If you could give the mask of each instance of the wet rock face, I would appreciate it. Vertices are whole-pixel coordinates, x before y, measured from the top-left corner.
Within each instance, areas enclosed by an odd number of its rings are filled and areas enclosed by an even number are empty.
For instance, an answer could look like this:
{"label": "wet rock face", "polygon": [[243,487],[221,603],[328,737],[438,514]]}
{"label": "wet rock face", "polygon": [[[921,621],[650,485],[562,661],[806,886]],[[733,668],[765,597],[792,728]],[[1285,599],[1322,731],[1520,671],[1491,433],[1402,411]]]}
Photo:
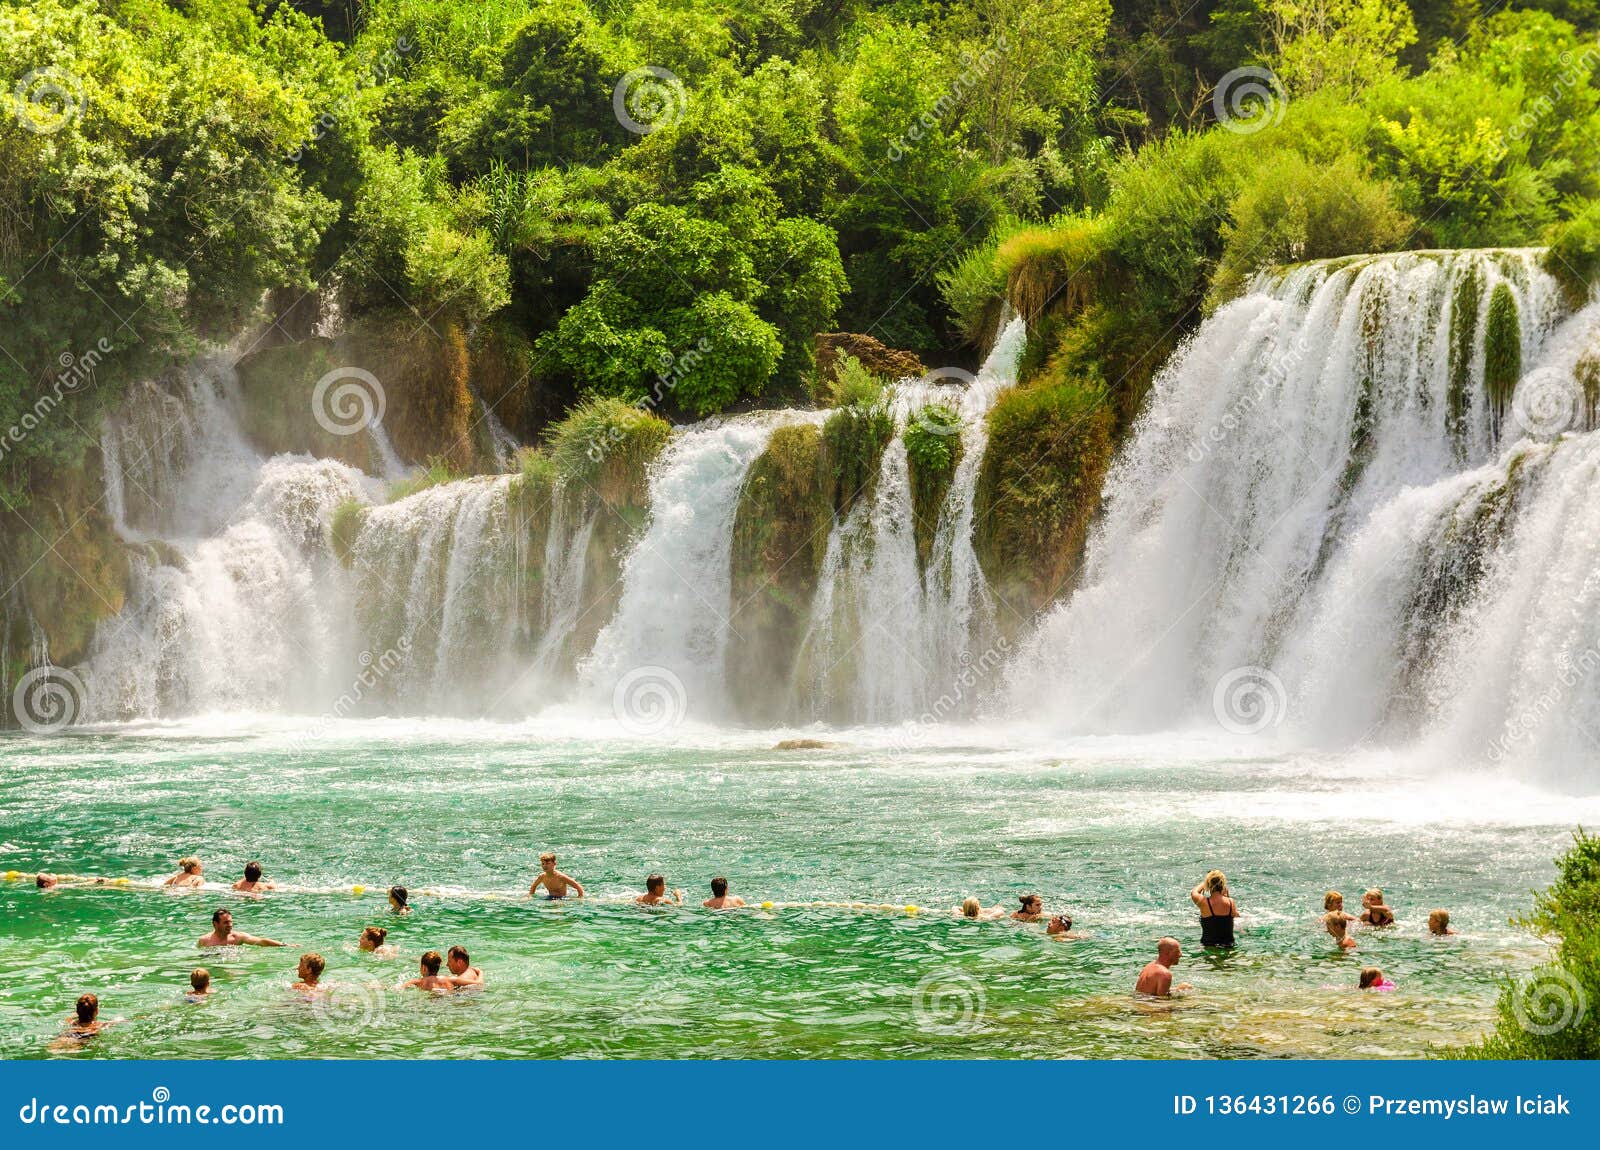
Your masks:
{"label": "wet rock face", "polygon": [[840,332],[836,333],[819,333],[816,337],[816,367],[818,381],[825,382],[832,379],[838,359],[846,355],[855,357],[871,373],[893,380],[924,375],[927,370],[915,353],[888,347],[870,335]]}

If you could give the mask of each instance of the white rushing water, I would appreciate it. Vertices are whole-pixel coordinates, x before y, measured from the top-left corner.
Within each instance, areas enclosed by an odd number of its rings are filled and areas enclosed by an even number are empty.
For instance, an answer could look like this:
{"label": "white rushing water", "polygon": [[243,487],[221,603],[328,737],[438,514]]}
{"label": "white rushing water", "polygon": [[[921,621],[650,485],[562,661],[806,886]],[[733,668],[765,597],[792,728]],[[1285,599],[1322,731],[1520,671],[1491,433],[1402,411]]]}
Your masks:
{"label": "white rushing water", "polygon": [[[1066,730],[1137,732],[1220,725],[1241,735],[1265,732],[1330,747],[1417,740],[1436,753],[1475,760],[1546,756],[1545,773],[1557,773],[1600,727],[1600,683],[1592,682],[1600,622],[1586,606],[1597,570],[1595,438],[1578,366],[1596,331],[1594,307],[1565,320],[1555,283],[1537,267],[1537,252],[1410,254],[1302,267],[1219,310],[1159,376],[1144,415],[1112,468],[1080,588],[1045,621],[1012,668],[1013,703],[1023,714],[1054,710]],[[1515,303],[1521,369],[1510,401],[1497,405],[1489,396],[1491,301],[1500,284]]]}

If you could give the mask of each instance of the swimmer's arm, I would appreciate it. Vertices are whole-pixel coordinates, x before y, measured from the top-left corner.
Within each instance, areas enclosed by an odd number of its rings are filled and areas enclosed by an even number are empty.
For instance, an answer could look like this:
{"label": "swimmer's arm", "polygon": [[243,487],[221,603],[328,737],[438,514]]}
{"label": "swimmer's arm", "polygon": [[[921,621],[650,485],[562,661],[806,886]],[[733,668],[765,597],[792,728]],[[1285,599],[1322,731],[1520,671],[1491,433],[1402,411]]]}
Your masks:
{"label": "swimmer's arm", "polygon": [[544,885],[546,876],[542,873],[532,882],[527,893],[532,897],[542,885]]}
{"label": "swimmer's arm", "polygon": [[1203,882],[1192,889],[1189,896],[1196,906],[1204,906],[1205,900],[1201,892],[1203,885]]}
{"label": "swimmer's arm", "polygon": [[585,894],[582,884],[570,876],[565,874],[560,874],[562,878],[575,889],[577,893],[577,897],[582,898]]}
{"label": "swimmer's arm", "polygon": [[284,947],[285,943],[267,938],[241,934],[236,936],[241,944],[262,947]]}

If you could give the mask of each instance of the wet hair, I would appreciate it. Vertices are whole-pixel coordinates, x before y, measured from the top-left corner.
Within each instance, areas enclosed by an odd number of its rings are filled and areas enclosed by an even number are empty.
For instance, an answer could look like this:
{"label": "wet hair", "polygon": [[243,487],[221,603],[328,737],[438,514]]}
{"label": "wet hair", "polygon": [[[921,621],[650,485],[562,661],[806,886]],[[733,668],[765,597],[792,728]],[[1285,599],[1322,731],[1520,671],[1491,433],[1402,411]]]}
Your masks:
{"label": "wet hair", "polygon": [[654,891],[665,886],[665,879],[663,875],[657,874],[652,874],[647,877],[646,882],[647,891]]}
{"label": "wet hair", "polygon": [[1382,903],[1383,895],[1381,889],[1375,888],[1370,888],[1364,892],[1363,900],[1371,899]]}
{"label": "wet hair", "polygon": [[225,915],[231,917],[231,913],[226,907],[219,907],[214,912],[212,918],[212,923],[214,927],[220,925],[221,918]]}
{"label": "wet hair", "polygon": [[1448,929],[1450,922],[1450,911],[1443,909],[1435,909],[1429,913],[1428,922],[1430,932],[1442,934]]}
{"label": "wet hair", "polygon": [[319,978],[325,969],[325,961],[319,953],[311,952],[302,955],[301,963],[310,969],[312,979]]}
{"label": "wet hair", "polygon": [[99,1005],[97,996],[92,993],[86,993],[78,998],[75,1005],[75,1011],[78,1023],[86,1025],[94,1021],[98,1013]]}
{"label": "wet hair", "polygon": [[724,877],[719,876],[711,880],[711,889],[714,897],[722,897],[726,895],[728,887],[728,880]]}
{"label": "wet hair", "polygon": [[1036,901],[1042,902],[1041,897],[1037,894],[1030,894],[1020,896],[1021,905],[1023,910],[1026,910],[1029,904]]}
{"label": "wet hair", "polygon": [[404,907],[408,905],[408,891],[404,886],[396,885],[390,888],[389,893],[389,897],[396,902],[399,906]]}
{"label": "wet hair", "polygon": [[1202,885],[1209,894],[1224,894],[1227,890],[1227,884],[1225,874],[1220,870],[1214,869],[1206,874]]}
{"label": "wet hair", "polygon": [[201,866],[201,860],[193,856],[187,856],[180,859],[178,863],[180,870],[187,873],[191,873],[198,870]]}
{"label": "wet hair", "polygon": [[35,878],[36,887],[40,889],[46,889],[56,884],[56,880],[54,876],[48,873],[40,872]]}
{"label": "wet hair", "polygon": [[1342,907],[1344,900],[1343,896],[1339,891],[1331,890],[1324,895],[1324,910],[1331,911]]}
{"label": "wet hair", "polygon": [[542,863],[548,861],[553,863],[555,861],[557,856],[554,852],[545,852],[540,855],[539,860]]}
{"label": "wet hair", "polygon": [[209,985],[211,977],[208,971],[203,968],[197,968],[191,972],[190,979],[191,987],[196,991],[204,991]]}
{"label": "wet hair", "polygon": [[1332,936],[1337,939],[1341,939],[1347,936],[1348,930],[1348,921],[1342,917],[1334,917],[1326,920],[1326,924]]}
{"label": "wet hair", "polygon": [[258,861],[249,861],[244,868],[244,878],[248,881],[254,882],[260,880],[263,872],[261,863]]}
{"label": "wet hair", "polygon": [[1358,988],[1363,990],[1372,988],[1383,980],[1383,974],[1380,968],[1373,967],[1362,968],[1359,977]]}
{"label": "wet hair", "polygon": [[373,926],[366,926],[361,935],[362,939],[371,939],[375,947],[383,945],[386,938],[387,932],[385,928]]}
{"label": "wet hair", "polygon": [[977,897],[969,897],[962,902],[961,911],[964,916],[968,918],[977,918],[981,915],[982,903]]}
{"label": "wet hair", "polygon": [[470,958],[468,952],[463,946],[456,945],[450,947],[447,954],[450,959],[457,959],[464,963],[470,963]]}
{"label": "wet hair", "polygon": [[1066,914],[1058,914],[1052,918],[1051,922],[1047,926],[1047,932],[1050,925],[1060,924],[1060,928],[1063,932],[1072,930],[1072,920],[1070,916]]}
{"label": "wet hair", "polygon": [[431,950],[421,955],[421,966],[430,975],[437,975],[443,959],[437,950]]}

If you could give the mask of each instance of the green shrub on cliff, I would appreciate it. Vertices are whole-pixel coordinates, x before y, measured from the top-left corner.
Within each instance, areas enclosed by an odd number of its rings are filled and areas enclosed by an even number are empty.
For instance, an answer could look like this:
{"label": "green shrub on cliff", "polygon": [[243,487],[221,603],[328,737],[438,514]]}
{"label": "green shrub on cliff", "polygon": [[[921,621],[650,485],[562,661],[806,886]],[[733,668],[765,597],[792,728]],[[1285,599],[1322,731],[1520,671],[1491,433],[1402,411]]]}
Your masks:
{"label": "green shrub on cliff", "polygon": [[1600,278],[1600,202],[1588,202],[1573,217],[1554,232],[1542,261],[1544,268],[1560,282],[1570,304],[1575,307],[1587,301],[1595,284]]}
{"label": "green shrub on cliff", "polygon": [[961,435],[963,421],[959,411],[947,404],[927,404],[912,415],[902,436],[906,447],[910,475],[915,539],[919,561],[925,566],[930,557],[939,517],[963,451]]}
{"label": "green shrub on cliff", "polygon": [[553,469],[562,482],[583,484],[611,506],[643,506],[648,468],[670,439],[671,426],[658,416],[615,398],[605,397],[583,401],[547,433],[546,446]]}
{"label": "green shrub on cliff", "polygon": [[342,565],[349,567],[352,561],[356,541],[365,522],[369,509],[367,505],[354,498],[342,500],[335,508],[330,523],[329,535],[331,548],[335,556]]}
{"label": "green shrub on cliff", "polygon": [[842,407],[829,416],[822,429],[823,459],[831,480],[832,502],[836,513],[842,516],[848,513],[859,499],[874,491],[882,454],[895,432],[895,421],[885,398],[880,394],[879,398]]}
{"label": "green shrub on cliff", "polygon": [[1557,880],[1536,896],[1533,911],[1520,924],[1557,942],[1552,958],[1523,979],[1510,981],[1501,992],[1495,1029],[1477,1045],[1451,1052],[1448,1056],[1476,1059],[1600,1059],[1600,839],[1578,830],[1573,844],[1557,862]]}

